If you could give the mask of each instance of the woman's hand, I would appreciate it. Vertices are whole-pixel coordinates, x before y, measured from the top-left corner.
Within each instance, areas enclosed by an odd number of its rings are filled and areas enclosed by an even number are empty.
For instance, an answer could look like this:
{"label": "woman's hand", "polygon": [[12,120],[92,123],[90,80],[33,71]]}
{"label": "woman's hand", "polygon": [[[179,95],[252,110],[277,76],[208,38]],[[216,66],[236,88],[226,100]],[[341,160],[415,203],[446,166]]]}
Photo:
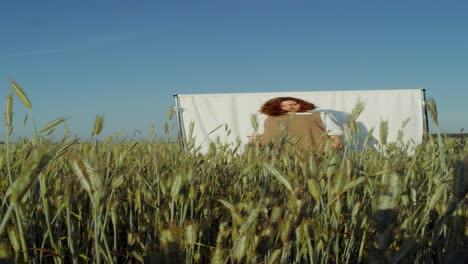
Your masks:
{"label": "woman's hand", "polygon": [[332,150],[343,150],[343,144],[339,135],[332,135],[328,136],[332,139],[331,145],[330,145]]}
{"label": "woman's hand", "polygon": [[261,136],[262,135],[251,135],[246,137],[248,137],[248,140],[249,144],[255,145],[259,145],[260,144]]}

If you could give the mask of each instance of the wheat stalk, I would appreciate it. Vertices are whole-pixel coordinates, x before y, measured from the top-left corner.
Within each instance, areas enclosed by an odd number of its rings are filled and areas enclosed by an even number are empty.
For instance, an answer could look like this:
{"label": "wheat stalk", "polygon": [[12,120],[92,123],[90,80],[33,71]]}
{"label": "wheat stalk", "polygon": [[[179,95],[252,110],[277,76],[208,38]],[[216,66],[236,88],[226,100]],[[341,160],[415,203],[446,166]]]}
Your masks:
{"label": "wheat stalk", "polygon": [[32,105],[29,99],[23,89],[13,80],[11,80],[11,86],[22,103],[27,109],[31,109],[32,107]]}
{"label": "wheat stalk", "polygon": [[97,115],[95,118],[95,120],[93,128],[91,135],[91,136],[95,136],[99,135],[102,131],[103,128],[104,118],[102,115]]}
{"label": "wheat stalk", "polygon": [[62,116],[47,124],[38,130],[38,133],[42,133],[51,130],[68,119],[68,117],[66,117]]}

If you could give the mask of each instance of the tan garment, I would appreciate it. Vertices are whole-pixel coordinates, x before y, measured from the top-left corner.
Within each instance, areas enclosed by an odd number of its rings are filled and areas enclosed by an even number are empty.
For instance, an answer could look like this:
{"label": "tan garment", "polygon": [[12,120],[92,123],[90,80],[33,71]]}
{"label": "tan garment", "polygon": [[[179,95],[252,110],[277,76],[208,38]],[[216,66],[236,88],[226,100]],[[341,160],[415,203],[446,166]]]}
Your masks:
{"label": "tan garment", "polygon": [[279,116],[269,116],[264,123],[264,132],[261,138],[261,143],[265,145],[271,143],[280,145],[285,141],[287,147],[292,145],[303,149],[310,150],[319,148],[322,149],[330,138],[326,133],[321,118],[320,113],[296,113],[292,114],[288,114]]}

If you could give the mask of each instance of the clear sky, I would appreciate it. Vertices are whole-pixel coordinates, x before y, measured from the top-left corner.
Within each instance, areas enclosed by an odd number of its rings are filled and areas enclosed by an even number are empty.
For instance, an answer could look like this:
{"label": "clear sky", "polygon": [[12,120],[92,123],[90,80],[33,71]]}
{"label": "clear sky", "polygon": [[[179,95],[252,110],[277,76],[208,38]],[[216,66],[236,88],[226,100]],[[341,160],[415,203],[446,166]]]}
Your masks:
{"label": "clear sky", "polygon": [[[83,138],[89,138],[96,114],[104,114],[103,136],[112,135],[123,129],[123,135],[133,136],[137,128],[144,136],[149,134],[151,123],[161,130],[166,119],[169,107],[173,106],[173,94],[349,90],[425,88],[427,97],[436,99],[441,127],[444,132],[459,132],[468,127],[468,1],[438,0],[159,0],[148,1],[131,0],[0,0],[0,103],[3,113],[7,94],[10,89],[9,79],[15,79],[26,92],[32,103],[33,118],[39,127],[61,116],[70,116],[66,123],[70,131]],[[19,101],[15,99],[14,136],[32,136],[31,116],[25,126],[23,122],[26,112]],[[59,140],[63,126],[52,136]],[[2,115],[0,137],[5,134]]]}

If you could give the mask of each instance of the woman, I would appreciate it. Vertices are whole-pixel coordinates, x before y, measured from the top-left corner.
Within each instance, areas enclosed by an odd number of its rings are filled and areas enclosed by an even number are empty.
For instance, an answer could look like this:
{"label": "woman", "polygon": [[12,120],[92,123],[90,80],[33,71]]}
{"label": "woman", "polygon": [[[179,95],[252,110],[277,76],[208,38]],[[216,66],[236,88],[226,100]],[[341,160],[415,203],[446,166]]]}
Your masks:
{"label": "woman", "polygon": [[269,116],[264,122],[264,131],[260,141],[263,144],[282,144],[287,143],[306,150],[323,149],[329,143],[331,148],[341,150],[343,147],[341,140],[342,131],[331,114],[323,112],[309,112],[317,108],[314,104],[298,98],[290,97],[277,97],[269,100],[262,105],[260,112]]}

